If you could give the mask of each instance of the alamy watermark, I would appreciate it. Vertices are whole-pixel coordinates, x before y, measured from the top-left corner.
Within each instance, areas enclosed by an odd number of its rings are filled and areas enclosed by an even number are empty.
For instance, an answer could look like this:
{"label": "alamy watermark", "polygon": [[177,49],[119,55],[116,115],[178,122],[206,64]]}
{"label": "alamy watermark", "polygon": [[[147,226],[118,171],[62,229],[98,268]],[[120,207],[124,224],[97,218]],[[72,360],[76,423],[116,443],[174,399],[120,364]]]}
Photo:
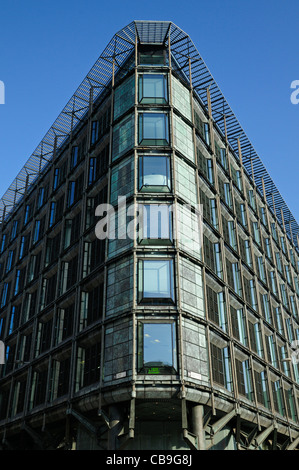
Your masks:
{"label": "alamy watermark", "polygon": [[96,223],[95,231],[96,237],[101,240],[105,239],[114,240],[173,240],[177,239],[184,245],[197,252],[201,248],[202,234],[202,205],[191,206],[187,204],[157,203],[138,203],[134,202],[128,206],[126,196],[119,196],[117,206],[109,204],[101,204],[96,207],[95,215],[101,219]]}
{"label": "alamy watermark", "polygon": [[299,104],[299,80],[295,80],[293,81],[292,82],[290,88],[295,90],[291,93],[290,99],[292,104],[296,105]]}
{"label": "alamy watermark", "polygon": [[4,82],[0,80],[0,104],[5,104],[5,87]]}

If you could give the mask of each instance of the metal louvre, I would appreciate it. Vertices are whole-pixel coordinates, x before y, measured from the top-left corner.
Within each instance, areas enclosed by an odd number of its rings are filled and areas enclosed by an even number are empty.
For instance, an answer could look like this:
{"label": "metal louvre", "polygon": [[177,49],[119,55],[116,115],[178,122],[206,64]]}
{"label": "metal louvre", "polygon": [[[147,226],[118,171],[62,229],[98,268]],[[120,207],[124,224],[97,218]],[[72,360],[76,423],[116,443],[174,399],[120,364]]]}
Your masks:
{"label": "metal louvre", "polygon": [[139,43],[146,44],[165,44],[169,41],[175,64],[182,76],[189,82],[191,78],[193,87],[203,105],[208,107],[206,88],[209,88],[213,118],[219,130],[223,136],[227,135],[228,143],[235,156],[239,159],[238,138],[241,146],[243,165],[248,175],[255,184],[262,197],[264,186],[268,205],[280,223],[284,222],[288,237],[298,249],[299,229],[298,224],[267,171],[230,107],[205,63],[188,35],[173,23],[168,21],[134,21],[115,34],[105,49],[38,146],[0,200],[0,221],[5,220],[21,200],[32,184],[36,182],[49,163],[53,160],[55,149],[60,149],[68,140],[74,129],[87,115],[91,99],[94,104],[98,98],[110,86],[114,67],[114,73],[123,77],[134,64],[127,61],[134,51],[136,36]]}

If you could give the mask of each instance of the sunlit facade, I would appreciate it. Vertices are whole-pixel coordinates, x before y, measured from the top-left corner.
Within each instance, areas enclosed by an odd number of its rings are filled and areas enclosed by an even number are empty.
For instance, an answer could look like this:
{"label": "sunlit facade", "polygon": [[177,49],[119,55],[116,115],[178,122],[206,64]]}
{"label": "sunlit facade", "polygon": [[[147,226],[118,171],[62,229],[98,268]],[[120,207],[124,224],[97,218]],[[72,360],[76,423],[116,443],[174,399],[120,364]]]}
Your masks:
{"label": "sunlit facade", "polygon": [[[293,353],[299,334],[299,265],[297,224],[292,219],[287,227],[285,205],[275,206],[276,196],[257,155],[248,168],[247,145],[233,120],[222,95],[215,96],[215,84],[187,35],[172,23],[135,21],[117,33],[74,96],[63,138],[57,129],[51,150],[41,154],[42,168],[10,211],[3,210],[0,231],[0,339],[5,343],[6,363],[0,366],[0,434],[3,449],[182,449],[292,449],[299,445],[299,371]],[[102,204],[109,204],[115,216],[108,237],[100,237],[102,215],[95,210]]]}

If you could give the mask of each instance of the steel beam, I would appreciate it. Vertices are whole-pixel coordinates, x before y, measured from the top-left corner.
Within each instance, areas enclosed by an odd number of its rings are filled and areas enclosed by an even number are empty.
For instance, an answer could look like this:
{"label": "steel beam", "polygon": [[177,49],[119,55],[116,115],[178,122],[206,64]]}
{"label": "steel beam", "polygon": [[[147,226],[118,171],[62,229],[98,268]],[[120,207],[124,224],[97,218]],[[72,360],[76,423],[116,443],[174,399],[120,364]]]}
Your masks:
{"label": "steel beam", "polygon": [[257,447],[261,445],[271,433],[276,427],[276,426],[274,423],[271,425],[259,434],[254,440],[254,445]]}
{"label": "steel beam", "polygon": [[225,415],[221,418],[215,423],[214,424],[209,426],[210,434],[212,436],[213,436],[219,432],[231,419],[237,415],[237,411],[238,410],[234,409],[232,411]]}
{"label": "steel beam", "polygon": [[74,409],[71,408],[66,411],[67,416],[68,415],[70,414],[73,416],[89,431],[92,433],[96,434],[98,429],[98,426],[97,426],[88,419]]}
{"label": "steel beam", "polygon": [[298,435],[291,444],[286,447],[286,450],[294,450],[297,446],[299,443],[299,435]]}

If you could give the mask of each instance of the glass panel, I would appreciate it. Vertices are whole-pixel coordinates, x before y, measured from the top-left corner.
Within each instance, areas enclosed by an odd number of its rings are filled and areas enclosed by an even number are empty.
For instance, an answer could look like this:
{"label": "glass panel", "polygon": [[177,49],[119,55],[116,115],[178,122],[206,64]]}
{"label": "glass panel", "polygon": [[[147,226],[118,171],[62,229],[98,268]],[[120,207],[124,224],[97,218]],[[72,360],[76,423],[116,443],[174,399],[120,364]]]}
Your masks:
{"label": "glass panel", "polygon": [[144,261],[144,297],[150,298],[155,297],[165,297],[172,298],[172,290],[170,272],[170,261]]}
{"label": "glass panel", "polygon": [[140,53],[140,56],[139,61],[140,65],[165,65],[165,58],[164,51],[162,50],[154,50],[150,51],[144,51]]}
{"label": "glass panel", "polygon": [[142,227],[140,231],[140,242],[144,244],[148,244],[152,241],[153,242],[160,243],[171,242],[172,238],[172,226],[171,207],[166,204],[154,204],[150,205],[139,205],[142,212]]}
{"label": "glass panel", "polygon": [[166,76],[162,75],[146,74],[139,77],[139,101],[143,103],[165,103],[167,100]]}
{"label": "glass panel", "polygon": [[166,114],[158,113],[144,113],[139,115],[139,143],[142,143],[150,145],[167,145],[169,140],[168,134],[168,117]]}
{"label": "glass panel", "polygon": [[173,273],[173,260],[144,260],[140,261],[139,282],[139,301],[145,301],[148,299],[174,300]]}
{"label": "glass panel", "polygon": [[143,324],[143,364],[145,368],[145,372],[149,374],[169,373],[174,372],[177,366],[176,361],[175,327],[174,323],[162,324]]}
{"label": "glass panel", "polygon": [[135,97],[135,76],[133,75],[123,82],[123,83],[116,87],[114,97],[114,119],[118,118],[134,105]]}
{"label": "glass panel", "polygon": [[123,154],[134,146],[135,120],[134,115],[130,115],[122,120],[122,121],[114,126],[113,133],[113,150],[112,159],[114,160]]}
{"label": "glass panel", "polygon": [[140,157],[139,162],[139,187],[141,191],[170,191],[171,184],[170,179],[169,157],[157,157],[146,156],[144,157]]}

